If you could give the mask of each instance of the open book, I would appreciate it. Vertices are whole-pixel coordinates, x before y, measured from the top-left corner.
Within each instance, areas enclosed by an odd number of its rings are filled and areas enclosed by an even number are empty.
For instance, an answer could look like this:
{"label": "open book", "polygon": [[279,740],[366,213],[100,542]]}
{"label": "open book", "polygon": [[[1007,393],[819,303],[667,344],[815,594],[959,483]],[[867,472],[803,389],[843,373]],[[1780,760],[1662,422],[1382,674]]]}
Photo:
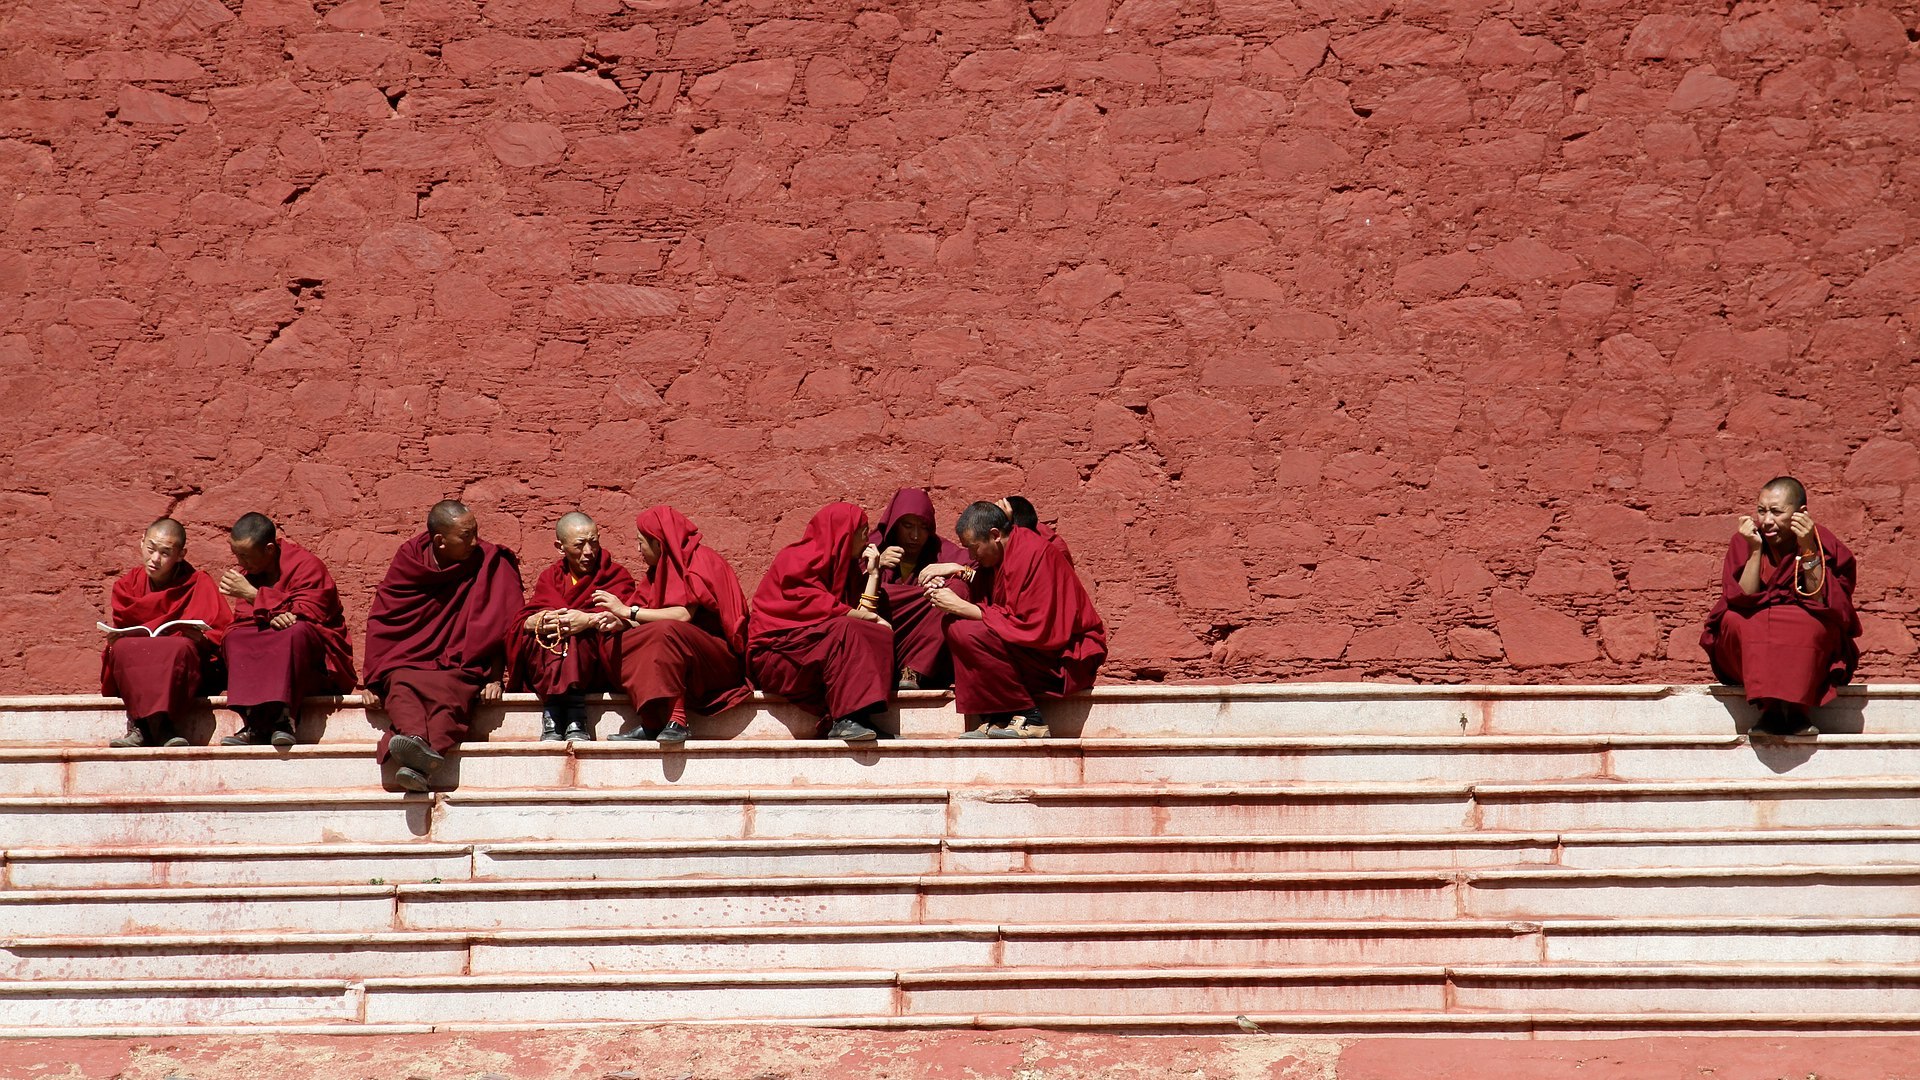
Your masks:
{"label": "open book", "polygon": [[96,627],[111,636],[121,636],[133,634],[142,634],[154,637],[160,636],[175,628],[182,627],[192,627],[204,630],[209,629],[209,624],[204,621],[195,619],[182,619],[165,622],[153,629],[138,625],[130,627],[118,628],[97,622]]}

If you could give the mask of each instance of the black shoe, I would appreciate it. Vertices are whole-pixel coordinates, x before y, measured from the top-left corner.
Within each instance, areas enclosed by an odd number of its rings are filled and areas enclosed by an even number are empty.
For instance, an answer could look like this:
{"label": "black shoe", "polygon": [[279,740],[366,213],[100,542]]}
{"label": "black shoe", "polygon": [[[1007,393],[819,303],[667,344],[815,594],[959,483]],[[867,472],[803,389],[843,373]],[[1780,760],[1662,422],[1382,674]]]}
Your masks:
{"label": "black shoe", "polygon": [[651,741],[654,737],[642,726],[637,726],[629,730],[614,733],[607,736],[607,741],[630,742]]}
{"label": "black shoe", "polygon": [[428,776],[444,762],[444,756],[434,751],[424,740],[417,737],[402,734],[392,736],[389,745],[389,757],[406,767]]}
{"label": "black shoe", "polygon": [[585,719],[574,719],[565,724],[564,737],[565,742],[594,741],[594,736]]}
{"label": "black shoe", "polygon": [[661,743],[685,743],[690,737],[690,729],[687,724],[676,721],[668,722],[657,735],[657,741]]}
{"label": "black shoe", "polygon": [[281,725],[276,727],[268,738],[268,743],[277,748],[289,748],[295,746],[298,741],[290,719]]}
{"label": "black shoe", "polygon": [[430,791],[431,787],[427,777],[424,773],[410,767],[403,766],[395,771],[394,781],[397,786],[407,791],[424,793]]}
{"label": "black shoe", "polygon": [[560,730],[560,724],[552,711],[543,711],[543,723],[540,741],[547,742],[563,741],[563,736]]}
{"label": "black shoe", "polygon": [[244,726],[232,734],[224,737],[220,741],[220,745],[230,747],[260,745],[267,741],[260,733],[248,727]]}
{"label": "black shoe", "polygon": [[1778,705],[1768,705],[1762,709],[1758,718],[1748,732],[1769,735],[1786,735],[1794,726],[1783,707]]}
{"label": "black shoe", "polygon": [[875,730],[851,718],[842,718],[832,722],[825,737],[831,740],[842,740],[852,742],[876,740],[878,736]]}

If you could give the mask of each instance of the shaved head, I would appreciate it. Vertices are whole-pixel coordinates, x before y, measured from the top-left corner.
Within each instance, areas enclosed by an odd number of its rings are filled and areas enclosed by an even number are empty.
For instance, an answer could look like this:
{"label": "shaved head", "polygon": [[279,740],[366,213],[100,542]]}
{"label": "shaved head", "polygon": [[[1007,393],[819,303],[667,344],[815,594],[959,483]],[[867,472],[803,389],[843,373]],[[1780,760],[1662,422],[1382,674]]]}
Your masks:
{"label": "shaved head", "polygon": [[1807,501],[1805,488],[1796,478],[1789,476],[1779,476],[1767,482],[1762,488],[1762,492],[1773,491],[1778,493],[1793,507],[1805,506]]}
{"label": "shaved head", "polygon": [[956,523],[956,533],[963,545],[977,539],[984,539],[990,531],[997,530],[1003,537],[1012,527],[1009,516],[998,504],[978,500],[963,510]]}
{"label": "shaved head", "polygon": [[569,536],[597,529],[597,525],[589,515],[580,511],[573,511],[562,516],[556,524],[556,537],[564,542]]}
{"label": "shaved head", "polygon": [[470,510],[461,502],[449,499],[437,503],[430,509],[427,519],[427,532],[438,537],[451,531],[457,522],[470,514]]}
{"label": "shaved head", "polygon": [[274,543],[277,537],[276,525],[265,515],[257,512],[250,512],[238,519],[230,530],[231,542],[258,548]]}
{"label": "shaved head", "polygon": [[144,532],[144,536],[158,541],[170,543],[183,548],[187,540],[184,527],[176,520],[169,517],[161,517],[150,524]]}

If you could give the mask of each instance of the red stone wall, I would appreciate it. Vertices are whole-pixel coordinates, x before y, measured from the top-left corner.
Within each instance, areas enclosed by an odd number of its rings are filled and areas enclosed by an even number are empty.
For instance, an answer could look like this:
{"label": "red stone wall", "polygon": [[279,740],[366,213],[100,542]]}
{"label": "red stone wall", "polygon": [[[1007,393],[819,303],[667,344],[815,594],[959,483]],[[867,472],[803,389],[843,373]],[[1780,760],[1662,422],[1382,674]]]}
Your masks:
{"label": "red stone wall", "polygon": [[1790,469],[1815,491],[1814,511],[1860,552],[1870,676],[1909,673],[1920,573],[1902,526],[1920,502],[1916,367],[1920,84],[1915,5],[1389,0],[789,0],[49,0],[0,14],[0,683],[8,692],[89,690],[104,583],[131,561],[139,525],[166,511],[187,520],[201,565],[225,565],[221,526],[258,507],[330,560],[356,620],[393,547],[443,495],[478,507],[485,533],[544,563],[550,521],[577,504],[598,515],[630,558],[629,512],[665,500],[689,512],[751,583],[814,507],[845,496],[877,508],[897,484],[928,484],[946,517],[972,497],[1024,491],[1061,525],[1113,628],[1113,678],[1389,677],[1428,680],[1703,680],[1695,637],[1732,519],[1761,479]]}

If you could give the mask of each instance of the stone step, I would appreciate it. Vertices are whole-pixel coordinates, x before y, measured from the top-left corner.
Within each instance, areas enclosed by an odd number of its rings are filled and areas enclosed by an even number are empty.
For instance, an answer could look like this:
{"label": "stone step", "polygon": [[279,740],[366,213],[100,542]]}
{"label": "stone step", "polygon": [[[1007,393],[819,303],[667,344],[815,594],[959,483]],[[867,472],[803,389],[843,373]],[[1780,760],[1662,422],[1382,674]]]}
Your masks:
{"label": "stone step", "polygon": [[[664,749],[650,743],[475,743],[452,755],[438,783],[463,790],[543,788],[610,790],[651,787],[853,786],[881,779],[890,786],[926,784],[944,787],[1107,784],[1232,785],[1288,783],[1738,780],[1893,778],[1920,774],[1920,735],[1844,735],[1788,740],[1724,735],[1377,736],[1169,739],[1155,737],[1034,741],[896,740],[854,745],[819,740],[700,742]],[[281,750],[263,747],[114,750],[100,747],[0,748],[0,767],[11,795],[111,795],[144,789],[182,795],[286,791],[350,791],[392,786],[366,744],[321,744]]]}
{"label": "stone step", "polygon": [[0,873],[6,889],[72,890],[97,888],[384,884],[475,881],[658,881],[688,878],[838,877],[1010,873],[1073,874],[1419,870],[1536,865],[1598,870],[1762,866],[1858,866],[1920,864],[1920,830],[1861,829],[1645,832],[1408,834],[1271,836],[756,839],[470,843],[332,843],[110,848],[19,848],[0,852]]}
{"label": "stone step", "polygon": [[1313,965],[1689,964],[1920,965],[1920,919],[1833,920],[1788,919],[1504,921],[1475,919],[1189,923],[707,927],[475,932],[259,933],[14,938],[0,947],[0,981],[139,980],[359,979],[426,975],[619,974],[829,969],[835,965],[904,971],[956,968],[1156,968]]}
{"label": "stone step", "polygon": [[1582,870],[1554,867],[1245,874],[1019,874],[584,882],[471,882],[183,889],[14,890],[0,893],[0,937],[285,932],[355,933],[770,926],[926,925],[1016,922],[1038,914],[1074,923],[1165,922],[1164,913],[1202,911],[1217,921],[1494,919],[1798,917],[1812,910],[1836,918],[1920,918],[1920,866]]}
{"label": "stone step", "polygon": [[[1106,686],[1048,708],[1055,734],[1068,737],[1257,737],[1279,735],[1337,735],[1726,734],[1750,728],[1755,715],[1736,689],[1697,685],[1444,686],[1376,683],[1290,683],[1284,684]],[[119,700],[93,695],[0,697],[0,744],[99,746],[125,729]],[[1879,684],[1841,688],[1839,699],[1817,717],[1824,731],[1920,734],[1920,684]],[[761,695],[717,717],[694,719],[695,736],[704,739],[789,739],[814,732],[818,723],[775,697]],[[944,690],[900,693],[880,726],[908,738],[950,738],[965,726]],[[357,695],[308,701],[300,725],[305,741],[365,743],[377,737],[378,712],[371,723]],[[481,708],[474,736],[497,741],[533,741],[539,732],[538,703],[531,695],[508,695],[503,702]],[[217,697],[211,706],[183,719],[184,734],[204,744],[237,727],[237,718]],[[599,695],[591,703],[597,729],[604,735],[631,721],[630,709],[619,697]]]}

